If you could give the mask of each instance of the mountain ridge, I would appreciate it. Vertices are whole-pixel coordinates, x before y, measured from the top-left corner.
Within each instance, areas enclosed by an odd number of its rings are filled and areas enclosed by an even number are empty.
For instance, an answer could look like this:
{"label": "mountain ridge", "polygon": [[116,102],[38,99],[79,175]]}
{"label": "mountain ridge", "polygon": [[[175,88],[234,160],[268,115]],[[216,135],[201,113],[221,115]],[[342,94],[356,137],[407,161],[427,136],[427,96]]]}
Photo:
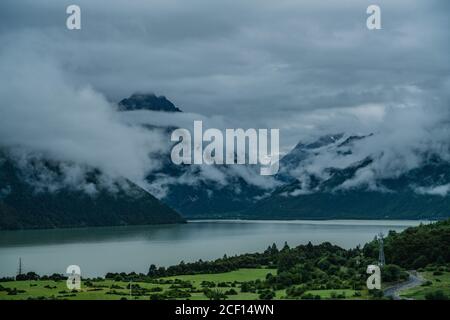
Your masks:
{"label": "mountain ridge", "polygon": [[[113,184],[114,192],[103,186],[95,180],[99,172],[94,169],[86,179],[88,184],[96,189],[95,195],[89,194],[84,190],[70,188],[65,186],[53,191],[46,190],[38,190],[23,177],[21,171],[5,153],[0,153],[0,230],[58,228],[70,228],[79,227],[160,224],[182,223],[186,221],[175,211],[132,182],[126,179]],[[54,167],[45,164],[48,170],[58,174]]]}

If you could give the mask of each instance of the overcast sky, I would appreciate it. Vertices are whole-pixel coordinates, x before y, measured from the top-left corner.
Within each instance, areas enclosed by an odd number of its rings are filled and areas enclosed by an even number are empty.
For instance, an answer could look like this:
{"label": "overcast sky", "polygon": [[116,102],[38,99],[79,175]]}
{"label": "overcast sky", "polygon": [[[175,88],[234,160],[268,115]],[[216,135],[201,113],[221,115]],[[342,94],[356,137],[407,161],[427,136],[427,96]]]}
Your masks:
{"label": "overcast sky", "polygon": [[[0,62],[3,72],[0,76],[0,84],[3,89],[2,114],[15,111],[15,96],[22,95],[28,99],[22,103],[23,111],[40,110],[40,102],[49,103],[43,92],[58,96],[58,89],[66,93],[50,102],[55,104],[41,120],[44,127],[46,119],[51,124],[57,120],[58,107],[73,97],[73,104],[85,103],[95,109],[97,104],[108,119],[112,116],[104,110],[107,102],[115,102],[137,91],[165,95],[185,112],[202,115],[233,127],[280,128],[283,149],[287,150],[301,140],[327,133],[347,132],[352,133],[389,132],[385,139],[403,144],[410,134],[415,142],[427,133],[427,139],[448,139],[448,130],[430,134],[430,130],[443,125],[448,127],[450,80],[449,45],[449,26],[450,2],[445,0],[328,1],[322,0],[244,0],[240,1],[220,0],[70,0],[0,0]],[[81,6],[82,31],[66,30],[66,8],[70,3]],[[375,3],[381,7],[382,30],[371,31],[366,28],[367,6]],[[14,123],[20,131],[19,119],[23,114],[2,117],[12,131],[2,130],[3,138],[13,135]],[[138,137],[139,146],[145,145],[140,132],[133,131],[129,136]],[[23,88],[11,87],[11,78],[18,82],[25,79]],[[107,138],[100,134],[99,141],[117,141],[117,136]],[[24,139],[40,136],[32,130]],[[100,129],[115,129],[103,123]],[[72,88],[77,95],[68,94],[68,88]]]}
{"label": "overcast sky", "polygon": [[[419,89],[437,100],[448,98],[449,74],[449,23],[450,5],[448,1],[416,0],[376,1],[382,10],[382,30],[370,31],[366,28],[366,7],[374,1],[352,0],[348,1],[250,0],[239,1],[183,0],[137,0],[133,1],[105,0],[88,1],[34,0],[2,0],[0,6],[0,39],[3,47],[19,43],[24,51],[32,50],[57,61],[69,79],[79,86],[90,85],[112,101],[117,101],[136,91],[149,91],[166,96],[185,111],[209,115],[224,115],[248,126],[276,126],[289,128],[308,125],[296,117],[303,111],[336,108],[352,108],[368,104],[396,105],[411,102]],[[65,8],[74,2],[82,8],[82,31],[67,31],[65,25]]]}

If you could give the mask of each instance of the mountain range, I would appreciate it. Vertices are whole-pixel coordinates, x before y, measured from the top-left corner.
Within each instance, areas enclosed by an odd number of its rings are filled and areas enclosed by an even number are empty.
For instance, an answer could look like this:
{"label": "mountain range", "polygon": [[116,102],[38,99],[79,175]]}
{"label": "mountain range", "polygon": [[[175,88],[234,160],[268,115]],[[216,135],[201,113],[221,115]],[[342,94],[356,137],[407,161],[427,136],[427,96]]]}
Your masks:
{"label": "mountain range", "polygon": [[[160,170],[148,176],[148,182],[153,182],[162,177],[171,177],[173,182],[168,185],[168,190],[161,200],[188,218],[236,218],[259,219],[401,219],[438,219],[450,216],[450,193],[437,192],[436,186],[450,186],[450,163],[436,155],[428,157],[427,161],[419,166],[394,177],[379,179],[375,188],[363,184],[348,188],[341,187],[356,178],[361,170],[369,168],[378,155],[374,154],[354,161],[345,167],[335,167],[330,162],[324,170],[326,178],[310,174],[298,178],[294,172],[306,164],[314,164],[316,158],[325,153],[344,156],[353,154],[355,144],[370,144],[373,133],[362,135],[348,135],[343,133],[325,135],[310,143],[299,143],[280,160],[280,172],[275,176],[270,188],[263,184],[259,185],[250,183],[241,175],[237,174],[231,166],[213,166],[215,170],[228,177],[228,183],[221,184],[213,180],[197,179],[195,183],[182,183],[196,179],[201,168],[193,166],[177,166],[173,165],[168,154],[162,155],[164,164]],[[153,102],[154,96],[150,95],[148,99]],[[305,179],[309,185],[305,190]],[[147,109],[151,103],[145,102]],[[173,107],[165,111],[173,112]],[[160,110],[156,107],[150,110]],[[182,111],[176,107],[178,113]]]}
{"label": "mountain range", "polygon": [[[355,156],[356,145],[365,144],[370,145],[375,134],[351,135],[343,133],[325,135],[310,143],[300,142],[280,160],[280,172],[273,177],[260,177],[257,168],[250,166],[214,166],[174,165],[170,158],[170,134],[175,126],[143,125],[148,130],[160,129],[167,140],[167,150],[158,155],[161,166],[149,174],[146,179],[150,187],[147,191],[125,178],[114,181],[108,187],[101,183],[103,173],[95,168],[90,168],[85,176],[84,187],[60,185],[42,179],[42,170],[48,172],[57,181],[61,175],[60,163],[45,159],[31,161],[25,169],[4,149],[0,149],[0,229],[16,229],[181,223],[187,218],[301,219],[442,219],[450,216],[450,163],[436,154],[426,155],[426,161],[415,167],[393,176],[379,178],[374,185],[353,183],[377,161],[378,154],[374,153],[359,158]],[[118,103],[118,112],[151,111],[163,112],[168,116],[184,113],[165,97],[152,94],[134,94]],[[326,160],[338,157],[352,159],[345,165],[335,165],[331,159],[323,163],[324,155]],[[324,167],[318,172],[304,170],[309,166],[317,167],[319,162]]]}
{"label": "mountain range", "polygon": [[[370,156],[341,169],[328,168],[329,177],[323,180],[319,180],[313,175],[308,177],[310,184],[308,190],[305,191],[301,180],[291,180],[273,191],[270,196],[260,201],[253,206],[239,212],[239,216],[248,218],[259,219],[275,218],[284,219],[442,219],[450,216],[450,195],[440,191],[434,186],[447,186],[450,182],[450,164],[438,157],[432,157],[425,164],[394,177],[377,180],[378,188],[371,188],[362,184],[351,188],[342,188],[340,187],[357,176],[358,171],[366,168],[371,165],[374,161]],[[307,153],[306,149],[315,150],[311,145],[307,146],[299,145],[281,161],[290,166],[296,159],[300,165]],[[352,137],[347,141],[364,139],[364,137]],[[336,144],[336,151],[346,144]],[[328,139],[322,136],[321,140]],[[300,155],[298,159],[294,155]]]}
{"label": "mountain range", "polygon": [[[101,173],[94,169],[86,174],[86,180],[82,182],[85,189],[81,189],[77,186],[57,185],[58,179],[61,175],[59,163],[43,160],[31,161],[25,169],[17,165],[17,160],[12,158],[3,150],[0,154],[0,230],[9,229],[33,229],[73,227],[130,225],[182,223],[186,221],[175,211],[135,184],[125,179],[113,183],[107,187],[100,183]],[[51,184],[36,176],[45,171],[53,176]]]}

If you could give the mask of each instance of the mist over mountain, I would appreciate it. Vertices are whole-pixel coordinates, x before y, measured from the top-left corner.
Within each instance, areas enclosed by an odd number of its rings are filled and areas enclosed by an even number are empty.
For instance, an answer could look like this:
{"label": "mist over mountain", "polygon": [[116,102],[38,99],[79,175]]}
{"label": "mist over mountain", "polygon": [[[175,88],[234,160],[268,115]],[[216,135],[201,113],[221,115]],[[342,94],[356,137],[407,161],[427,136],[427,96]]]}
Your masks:
{"label": "mist over mountain", "polygon": [[[8,135],[3,136],[4,146],[22,146],[14,150],[28,169],[31,159],[37,158],[32,167],[37,163],[57,163],[57,180],[53,171],[42,165],[32,179],[23,175],[16,175],[16,180],[29,185],[18,189],[33,194],[41,188],[40,196],[45,198],[44,202],[55,203],[58,194],[61,198],[73,193],[72,202],[88,208],[88,212],[103,212],[117,193],[122,195],[121,201],[128,201],[124,196],[129,188],[123,189],[123,180],[135,190],[141,189],[135,183],[147,190],[147,202],[150,214],[147,218],[127,220],[119,215],[103,222],[94,218],[91,222],[95,224],[150,223],[159,223],[163,221],[182,221],[171,210],[161,205],[152,195],[188,218],[241,217],[259,219],[281,218],[285,219],[370,218],[438,218],[448,216],[450,182],[448,148],[445,139],[447,132],[440,120],[430,122],[430,117],[415,122],[413,127],[392,127],[398,116],[392,117],[380,127],[381,131],[362,134],[338,133],[320,136],[307,142],[300,142],[280,159],[280,172],[273,177],[261,177],[254,166],[242,165],[225,166],[221,165],[174,165],[170,158],[171,145],[170,134],[174,128],[191,126],[194,119],[201,119],[210,126],[226,127],[226,121],[183,112],[165,97],[152,94],[139,93],[121,100],[116,109],[99,99],[96,103],[105,104],[104,112],[114,125],[131,134],[127,143],[135,143],[137,137],[143,140],[155,141],[157,145],[141,144],[135,151],[143,155],[139,176],[130,175],[129,168],[135,161],[120,163],[121,171],[111,170],[110,157],[100,163],[65,156],[66,152],[53,154],[52,145],[24,145],[15,137],[15,144],[8,143]],[[49,218],[45,226],[88,224],[87,220],[78,224],[69,220],[53,221]],[[16,209],[3,201],[2,206],[6,221],[16,214],[12,214]],[[108,199],[101,207],[89,206],[90,200],[99,198]],[[17,196],[17,190],[9,191],[8,183],[3,182],[2,192]],[[87,177],[92,177],[92,170],[100,172],[94,184],[88,182]],[[32,225],[12,220],[7,225],[19,227]],[[74,212],[63,208],[63,216],[74,216]],[[389,113],[396,115],[396,110],[384,109]],[[62,130],[60,138],[65,138],[66,133]],[[48,106],[48,101],[40,105],[36,106]],[[70,127],[79,125],[69,122]],[[39,110],[46,112],[48,107]]]}
{"label": "mist over mountain", "polygon": [[181,223],[185,220],[176,212],[135,184],[125,179],[117,180],[106,176],[96,169],[87,169],[83,176],[83,181],[74,181],[70,184],[65,181],[69,176],[68,172],[75,171],[71,177],[78,180],[81,175],[76,172],[78,168],[72,164],[36,159],[30,159],[25,163],[3,151],[0,154],[0,230],[9,229],[29,229],[130,225]]}
{"label": "mist over mountain", "polygon": [[[48,190],[77,190],[91,196],[93,187],[86,178],[93,170],[101,173],[95,190],[107,190],[120,181],[129,181],[187,216],[271,216],[264,211],[291,217],[307,214],[318,218],[335,214],[330,212],[337,200],[343,199],[336,212],[340,217],[366,215],[389,216],[396,210],[406,215],[419,216],[418,210],[432,216],[445,214],[445,204],[450,188],[445,166],[450,160],[450,85],[447,4],[443,2],[408,0],[390,1],[382,0],[379,4],[388,15],[382,30],[369,32],[365,25],[365,6],[356,0],[324,4],[311,0],[278,2],[263,0],[236,3],[195,0],[187,8],[182,0],[125,4],[121,1],[79,1],[86,23],[81,31],[68,32],[63,20],[65,13],[57,2],[18,1],[4,0],[0,12],[0,97],[0,148],[19,152],[20,168],[28,168],[32,162],[58,164],[58,179],[45,180],[54,175],[48,172],[30,183],[34,190],[46,185]],[[275,128],[280,130],[280,171],[275,177],[261,177],[252,166],[174,166],[170,160],[170,133],[173,128],[191,129],[194,120],[202,120],[205,128]],[[415,199],[409,204],[400,199]]]}
{"label": "mist over mountain", "polygon": [[[429,145],[419,149],[420,141],[412,141],[409,137],[401,139],[405,142],[403,148],[391,149],[392,145],[384,141],[386,135],[383,131],[378,133],[352,134],[340,133],[322,136],[309,142],[300,142],[280,160],[280,172],[272,178],[260,177],[252,166],[194,165],[174,165],[170,159],[169,148],[158,156],[162,165],[147,176],[148,188],[163,201],[189,218],[243,217],[250,218],[285,218],[289,219],[302,218],[324,219],[330,218],[436,218],[448,216],[448,188],[450,184],[448,154],[445,144]],[[166,141],[170,145],[169,136],[174,127],[165,127]],[[441,135],[433,138],[436,143]],[[415,147],[407,148],[409,142]],[[420,130],[420,122],[415,129]],[[437,127],[436,132],[442,129]]]}
{"label": "mist over mountain", "polygon": [[[157,114],[146,112],[148,116],[160,117],[146,122],[141,120],[145,112],[139,112],[140,124],[148,130],[161,130],[167,145],[166,149],[157,156],[161,164],[157,170],[152,170],[146,178],[148,190],[169,205],[187,217],[220,217],[224,214],[250,207],[271,188],[276,185],[275,180],[268,177],[260,177],[257,166],[197,165],[174,165],[170,157],[170,148],[174,143],[170,141],[171,132],[179,127],[190,127],[193,123],[187,122],[185,118],[191,119],[191,115],[172,114],[181,111],[163,96],[159,98],[153,94],[133,94],[130,98],[121,100],[118,110],[128,116],[136,111],[157,111]],[[129,122],[136,123],[134,117],[126,117]],[[164,115],[160,112],[168,112]]]}
{"label": "mist over mountain", "polygon": [[0,87],[2,115],[0,119],[0,229],[70,227],[139,224],[172,223],[185,221],[177,212],[163,204],[146,190],[145,176],[160,165],[155,155],[166,147],[160,132],[147,130],[139,126],[133,126],[122,121],[113,107],[102,95],[88,87],[79,88],[72,84],[54,61],[43,58],[39,64],[32,63],[37,59],[33,53],[18,53],[13,50],[1,50],[0,73],[9,80],[3,81]]}
{"label": "mist over mountain", "polygon": [[[281,171],[280,176],[286,183],[272,192],[270,196],[262,200],[250,208],[239,212],[240,217],[259,219],[281,218],[286,219],[441,219],[450,216],[450,162],[436,154],[422,154],[422,162],[410,169],[399,171],[397,175],[378,176],[376,172],[380,155],[375,153],[355,161],[356,144],[370,143],[373,133],[365,136],[357,136],[331,135],[322,137],[313,144],[299,144],[281,160]],[[334,157],[335,162],[330,161],[325,169],[320,167],[315,162],[320,163],[324,153],[329,157]],[[349,157],[353,161],[344,167],[339,159]],[[292,175],[287,179],[289,171]]]}

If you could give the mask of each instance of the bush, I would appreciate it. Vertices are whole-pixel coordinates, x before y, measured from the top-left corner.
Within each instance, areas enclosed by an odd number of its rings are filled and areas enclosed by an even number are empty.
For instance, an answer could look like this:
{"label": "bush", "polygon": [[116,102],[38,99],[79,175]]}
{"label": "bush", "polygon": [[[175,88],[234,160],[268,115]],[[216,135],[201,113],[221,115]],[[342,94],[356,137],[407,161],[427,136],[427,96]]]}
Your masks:
{"label": "bush", "polygon": [[408,278],[408,274],[402,270],[399,266],[393,264],[389,264],[389,265],[384,266],[382,270],[382,275],[383,281],[388,282],[394,282],[398,281],[405,280]]}
{"label": "bush", "polygon": [[251,283],[245,282],[241,284],[241,292],[243,293],[250,292],[252,290],[252,286],[249,284]]}
{"label": "bush", "polygon": [[214,282],[210,281],[202,281],[201,284],[202,287],[211,288],[216,287],[216,284]]}
{"label": "bush", "polygon": [[369,290],[369,295],[373,297],[374,298],[379,299],[383,297],[383,292],[382,290],[372,289],[374,290]]}
{"label": "bush", "polygon": [[259,296],[259,299],[264,300],[272,300],[275,296],[275,292],[274,292],[270,290],[265,290],[261,292]]}
{"label": "bush", "polygon": [[286,291],[287,296],[290,297],[301,297],[306,291],[306,287],[301,285],[302,286],[295,286],[289,287]]}
{"label": "bush", "polygon": [[149,291],[152,292],[162,292],[163,290],[163,288],[159,287],[152,287],[154,288],[150,288]]}
{"label": "bush", "polygon": [[210,300],[225,300],[227,297],[224,293],[219,290],[215,289],[211,290],[212,289],[205,289],[204,292],[205,296]]}
{"label": "bush", "polygon": [[164,300],[165,298],[166,297],[162,294],[156,293],[158,294],[151,294],[149,297],[150,300]]}
{"label": "bush", "polygon": [[221,287],[230,287],[230,285],[225,282],[221,282],[216,286]]}
{"label": "bush", "polygon": [[227,290],[225,293],[225,295],[236,295],[238,294],[236,290],[234,289],[229,289],[231,290]]}
{"label": "bush", "polygon": [[441,290],[437,290],[437,291],[430,292],[425,295],[425,299],[428,300],[448,300],[448,296]]}
{"label": "bush", "polygon": [[303,294],[301,297],[302,300],[319,300],[321,299],[320,295],[314,295],[310,293],[306,293],[308,294]]}

